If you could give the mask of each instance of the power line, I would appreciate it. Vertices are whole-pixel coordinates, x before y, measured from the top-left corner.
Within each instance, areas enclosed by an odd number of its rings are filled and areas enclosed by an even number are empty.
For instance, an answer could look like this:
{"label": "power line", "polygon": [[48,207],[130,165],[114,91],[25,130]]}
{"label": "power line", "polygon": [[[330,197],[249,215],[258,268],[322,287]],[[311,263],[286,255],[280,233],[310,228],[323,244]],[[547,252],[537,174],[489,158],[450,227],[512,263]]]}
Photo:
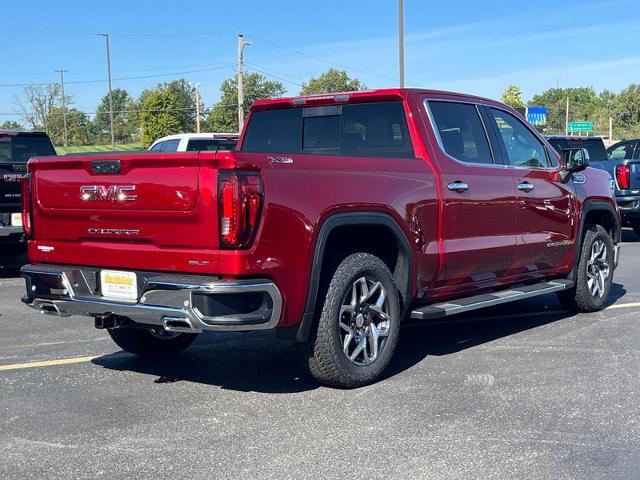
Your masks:
{"label": "power line", "polygon": [[342,64],[297,50],[287,47],[265,39],[256,37],[255,35],[247,35],[257,41],[265,43],[281,49],[325,63],[334,66],[366,74],[367,75],[373,76],[390,81],[397,82],[399,79],[388,77],[349,66]]}
{"label": "power line", "polygon": [[259,67],[252,63],[247,63],[247,65],[251,67],[248,71],[252,71],[256,73],[260,73],[269,77],[280,80],[287,83],[295,85],[301,87],[304,85],[303,84],[286,78],[269,72],[274,72],[271,70],[266,70],[262,67],[258,68]]}
{"label": "power line", "polygon": [[[232,64],[225,64],[220,66],[208,68],[190,70],[186,71],[157,74],[133,76],[114,78],[113,81],[122,81],[138,79],[145,79],[181,75],[217,70],[232,67]],[[0,84],[0,87],[16,87],[39,86],[47,86],[57,82],[48,82],[46,83],[32,83],[10,84]],[[103,83],[107,81],[106,79],[97,79],[93,80],[79,80],[66,82],[66,84],[80,84]]]}

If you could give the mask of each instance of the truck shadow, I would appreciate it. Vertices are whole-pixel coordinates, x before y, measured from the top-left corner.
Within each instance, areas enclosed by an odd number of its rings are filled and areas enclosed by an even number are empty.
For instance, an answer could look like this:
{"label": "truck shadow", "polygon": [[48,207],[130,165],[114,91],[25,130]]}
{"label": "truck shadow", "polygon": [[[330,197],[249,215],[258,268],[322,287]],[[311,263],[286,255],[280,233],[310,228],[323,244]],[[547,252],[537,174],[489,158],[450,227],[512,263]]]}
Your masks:
{"label": "truck shadow", "polygon": [[[134,372],[155,377],[153,381],[160,384],[184,381],[200,383],[237,391],[271,393],[296,393],[315,389],[319,387],[307,374],[302,359],[301,346],[279,340],[270,332],[254,332],[246,334],[204,333],[192,347],[178,357],[153,359],[138,357],[120,352],[95,358],[92,363],[111,370]],[[528,330],[569,318],[576,314],[561,309],[553,294],[534,299],[460,316],[456,320],[434,324],[406,324],[402,329],[399,343],[393,359],[384,377],[388,378],[402,373],[420,363],[430,355],[439,356],[447,355]],[[612,301],[623,296],[626,292],[620,284],[614,284],[611,297]]]}

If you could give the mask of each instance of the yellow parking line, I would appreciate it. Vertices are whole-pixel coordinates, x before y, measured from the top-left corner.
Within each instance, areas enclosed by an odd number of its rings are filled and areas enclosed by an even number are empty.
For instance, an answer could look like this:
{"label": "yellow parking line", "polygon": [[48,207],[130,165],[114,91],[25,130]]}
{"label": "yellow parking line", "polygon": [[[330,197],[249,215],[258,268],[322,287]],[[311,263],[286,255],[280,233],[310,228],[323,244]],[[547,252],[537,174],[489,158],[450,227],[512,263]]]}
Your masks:
{"label": "yellow parking line", "polygon": [[609,309],[634,308],[635,307],[640,307],[640,302],[635,302],[631,303],[615,304],[605,308],[608,310]]}
{"label": "yellow parking line", "polygon": [[89,362],[99,356],[77,356],[79,357],[74,357],[50,360],[4,365],[0,365],[0,371],[9,371],[21,369],[36,368],[41,367],[61,365],[65,365]]}

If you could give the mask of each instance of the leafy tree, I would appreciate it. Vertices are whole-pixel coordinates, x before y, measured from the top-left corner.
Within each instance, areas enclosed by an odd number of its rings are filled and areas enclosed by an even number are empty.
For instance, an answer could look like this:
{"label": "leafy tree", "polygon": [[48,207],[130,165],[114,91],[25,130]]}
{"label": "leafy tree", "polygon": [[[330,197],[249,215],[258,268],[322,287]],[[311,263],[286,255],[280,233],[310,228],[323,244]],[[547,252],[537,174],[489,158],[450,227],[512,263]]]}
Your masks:
{"label": "leafy tree", "polygon": [[178,100],[173,92],[164,88],[157,88],[143,93],[140,104],[140,124],[142,131],[142,143],[146,147],[152,144],[157,138],[182,132],[180,122],[176,115],[178,107]]}
{"label": "leafy tree", "polygon": [[[238,131],[237,88],[237,78],[233,77],[223,81],[220,88],[221,92],[221,96],[219,102],[213,106],[203,124],[206,131],[219,132],[233,133]],[[244,90],[244,109],[246,114],[250,105],[256,100],[265,98],[282,96],[286,90],[283,84],[279,82],[267,80],[266,77],[258,73],[250,73],[245,75],[243,80]]]}
{"label": "leafy tree", "polygon": [[[114,89],[112,93],[114,117],[114,131],[115,141],[119,143],[127,143],[131,141],[132,137],[139,127],[139,118],[136,111],[137,106],[135,101],[125,89]],[[110,141],[109,95],[107,93],[101,100],[97,108],[97,113],[93,122],[95,131],[100,135],[97,140],[101,143]]]}
{"label": "leafy tree", "polygon": [[[95,140],[95,131],[91,122],[86,114],[74,108],[66,108],[67,132],[67,141],[68,145],[86,145],[93,144]],[[47,121],[49,132],[48,132],[54,145],[62,145],[64,140],[64,127],[63,108],[57,106],[52,108]]]}
{"label": "leafy tree", "polygon": [[546,106],[548,109],[548,115],[547,126],[545,131],[549,133],[564,133],[565,127],[565,115],[567,98],[569,98],[569,121],[592,121],[597,117],[596,113],[601,103],[593,88],[588,87],[566,88],[565,89],[553,88],[547,90],[540,94],[534,96],[529,102],[529,106]]}
{"label": "leafy tree", "polygon": [[620,92],[615,98],[612,103],[612,117],[617,128],[625,137],[630,136],[637,136],[640,132],[640,84],[632,84]]}
{"label": "leafy tree", "polygon": [[7,120],[0,124],[0,129],[21,129],[23,128],[21,124],[15,121],[11,120]]}
{"label": "leafy tree", "polygon": [[520,88],[516,85],[509,85],[502,94],[501,98],[502,102],[515,108],[524,108],[525,104],[522,98],[522,93]]}
{"label": "leafy tree", "polygon": [[331,68],[327,71],[318,77],[311,79],[303,84],[300,94],[303,95],[321,93],[341,92],[350,91],[363,90],[367,88],[362,82],[355,78],[350,78],[345,70],[339,70]]}
{"label": "leafy tree", "polygon": [[[175,96],[177,104],[175,116],[180,126],[180,131],[185,132],[195,132],[196,126],[196,101],[195,86],[192,86],[186,79],[178,79],[161,85],[160,88],[169,91]],[[203,109],[202,102],[199,108]]]}

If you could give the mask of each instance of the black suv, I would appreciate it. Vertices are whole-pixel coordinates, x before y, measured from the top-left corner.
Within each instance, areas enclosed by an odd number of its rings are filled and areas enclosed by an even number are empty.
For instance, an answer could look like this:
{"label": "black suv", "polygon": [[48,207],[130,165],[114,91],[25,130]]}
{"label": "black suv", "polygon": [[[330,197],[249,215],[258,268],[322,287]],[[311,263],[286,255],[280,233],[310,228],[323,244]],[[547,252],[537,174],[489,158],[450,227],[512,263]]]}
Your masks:
{"label": "black suv", "polygon": [[47,134],[42,132],[27,132],[8,130],[0,130],[0,244],[4,245],[11,244],[19,245],[25,242],[22,227],[20,198],[20,180],[26,172],[27,161],[34,156],[44,156],[56,155],[53,145]]}

